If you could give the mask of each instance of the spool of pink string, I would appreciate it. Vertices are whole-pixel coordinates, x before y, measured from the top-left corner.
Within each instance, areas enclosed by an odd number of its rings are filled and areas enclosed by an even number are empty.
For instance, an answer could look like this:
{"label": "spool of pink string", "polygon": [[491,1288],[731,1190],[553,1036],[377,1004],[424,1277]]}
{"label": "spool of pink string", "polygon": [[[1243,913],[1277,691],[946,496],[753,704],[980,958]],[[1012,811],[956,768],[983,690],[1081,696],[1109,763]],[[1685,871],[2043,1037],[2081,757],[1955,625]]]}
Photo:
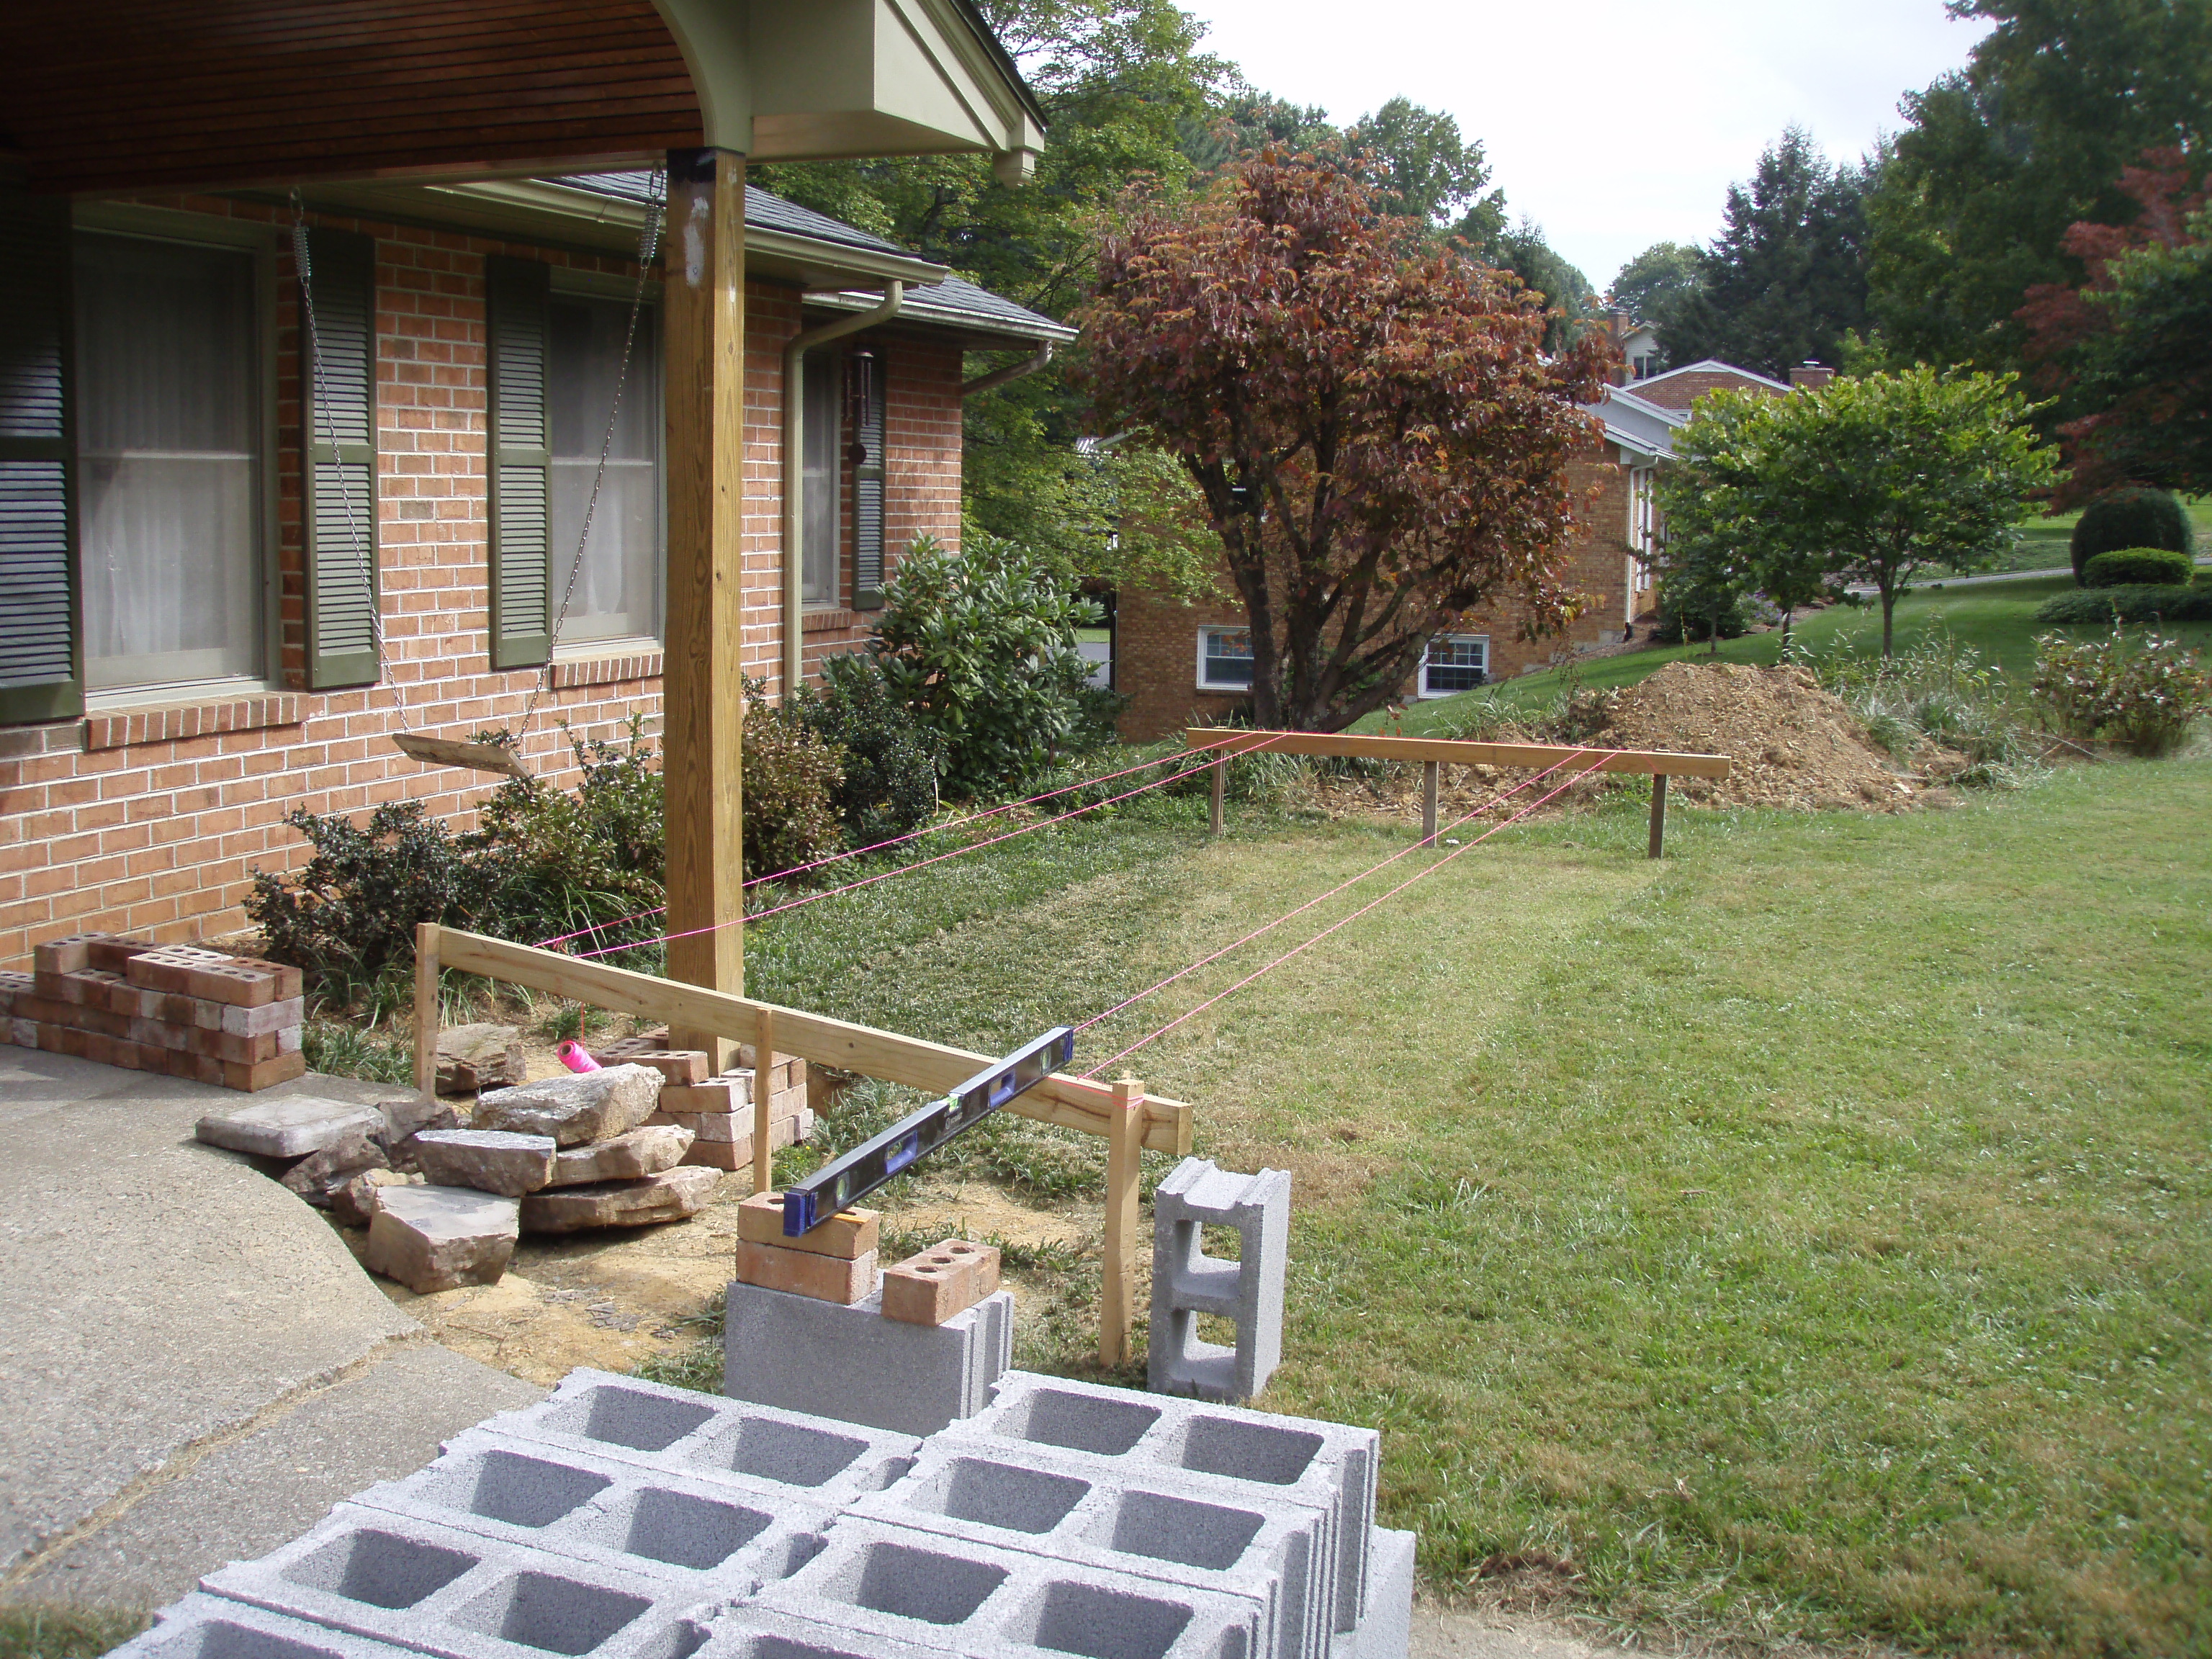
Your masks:
{"label": "spool of pink string", "polygon": [[556,1045],[555,1054],[571,1073],[587,1073],[602,1069],[580,1042],[572,1039],[563,1041]]}

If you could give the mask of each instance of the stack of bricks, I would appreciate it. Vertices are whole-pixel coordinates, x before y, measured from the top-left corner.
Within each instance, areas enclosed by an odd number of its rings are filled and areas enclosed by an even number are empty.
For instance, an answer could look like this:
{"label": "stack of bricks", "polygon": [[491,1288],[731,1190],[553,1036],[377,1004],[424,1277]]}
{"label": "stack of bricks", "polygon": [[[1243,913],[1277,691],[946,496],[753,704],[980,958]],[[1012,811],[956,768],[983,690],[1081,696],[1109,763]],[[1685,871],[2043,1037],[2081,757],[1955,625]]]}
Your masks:
{"label": "stack of bricks", "polygon": [[[629,1063],[645,1065],[659,1072],[664,1080],[659,1109],[647,1123],[675,1125],[690,1130],[696,1138],[684,1161],[728,1171],[750,1169],[753,1161],[754,1104],[757,1068],[750,1046],[740,1046],[738,1066],[717,1076],[710,1074],[711,1058],[704,1051],[670,1050],[665,1032],[607,1042],[592,1048],[592,1058],[603,1066]],[[770,1068],[770,1151],[781,1150],[810,1137],[813,1114],[808,1109],[805,1061],[785,1056]]]}
{"label": "stack of bricks", "polygon": [[249,1092],[300,1077],[307,1070],[301,1049],[302,981],[298,969],[185,946],[163,947],[110,934],[83,933],[36,946],[33,974],[0,973],[0,1042]]}
{"label": "stack of bricks", "polygon": [[873,1294],[877,1279],[879,1213],[858,1208],[839,1212],[797,1238],[785,1237],[782,1228],[782,1195],[773,1192],[756,1194],[741,1203],[734,1274],[744,1284],[849,1307]]}

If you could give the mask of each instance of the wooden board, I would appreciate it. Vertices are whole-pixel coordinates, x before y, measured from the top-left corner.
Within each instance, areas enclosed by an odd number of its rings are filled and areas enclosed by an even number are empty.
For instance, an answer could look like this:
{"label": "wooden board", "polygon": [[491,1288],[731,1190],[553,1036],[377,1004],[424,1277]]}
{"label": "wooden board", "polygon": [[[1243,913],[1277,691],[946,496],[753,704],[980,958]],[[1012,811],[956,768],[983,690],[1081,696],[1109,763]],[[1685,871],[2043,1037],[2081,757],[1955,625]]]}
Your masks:
{"label": "wooden board", "polygon": [[[447,968],[482,975],[682,1029],[708,1031],[736,1042],[756,1042],[760,1012],[770,1012],[777,1052],[937,1093],[949,1091],[999,1059],[969,1051],[471,933],[426,925],[418,931],[418,948]],[[1090,1134],[1108,1135],[1113,1123],[1113,1090],[1105,1083],[1056,1073],[1006,1107],[1008,1111]],[[1147,1150],[1187,1156],[1191,1149],[1193,1109],[1186,1103],[1148,1096],[1144,1102],[1142,1145]]]}
{"label": "wooden board", "polygon": [[494,744],[462,742],[407,733],[392,734],[392,742],[404,754],[427,763],[459,767],[480,771],[501,774],[526,782],[532,781],[532,775],[511,751]]}
{"label": "wooden board", "polygon": [[1357,757],[1390,760],[1544,769],[1575,761],[1571,771],[1579,772],[1595,755],[1605,754],[1603,763],[1590,769],[1617,773],[1656,774],[1724,779],[1729,775],[1731,762],[1727,756],[1635,750],[1607,751],[1597,748],[1292,732],[1268,733],[1229,728],[1191,728],[1183,733],[1187,746],[1198,750],[1250,743],[1255,737],[1270,738],[1264,746],[1272,753],[1330,757]]}

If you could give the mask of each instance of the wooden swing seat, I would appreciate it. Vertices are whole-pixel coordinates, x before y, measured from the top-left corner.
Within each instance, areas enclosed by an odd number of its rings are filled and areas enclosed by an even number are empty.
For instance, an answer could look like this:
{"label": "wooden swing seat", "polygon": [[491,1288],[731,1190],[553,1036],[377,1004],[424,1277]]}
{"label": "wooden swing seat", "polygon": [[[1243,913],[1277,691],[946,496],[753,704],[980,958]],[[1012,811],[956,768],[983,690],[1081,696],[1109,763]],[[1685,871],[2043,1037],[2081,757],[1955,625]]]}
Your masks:
{"label": "wooden swing seat", "polygon": [[524,782],[533,782],[532,776],[512,751],[497,744],[465,742],[407,733],[393,733],[391,739],[404,754],[425,763],[501,774]]}

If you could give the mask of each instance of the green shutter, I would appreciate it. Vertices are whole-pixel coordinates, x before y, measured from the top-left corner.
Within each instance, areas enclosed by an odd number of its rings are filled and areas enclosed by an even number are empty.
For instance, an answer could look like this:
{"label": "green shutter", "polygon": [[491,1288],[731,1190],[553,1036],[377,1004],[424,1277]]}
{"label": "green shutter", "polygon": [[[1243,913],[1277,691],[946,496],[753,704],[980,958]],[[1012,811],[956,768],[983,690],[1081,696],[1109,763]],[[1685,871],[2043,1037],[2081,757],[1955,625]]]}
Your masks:
{"label": "green shutter", "polygon": [[878,351],[860,379],[862,393],[856,413],[856,439],[864,453],[855,468],[854,482],[854,609],[880,610],[884,604],[882,591],[884,575],[884,473],[886,362]]}
{"label": "green shutter", "polygon": [[380,678],[376,631],[380,593],[378,573],[375,443],[374,239],[353,233],[314,229],[308,233],[313,335],[311,350],[303,318],[301,341],[301,406],[307,412],[302,515],[306,529],[307,680],[311,689],[324,690],[371,684]]}
{"label": "green shutter", "polygon": [[0,723],[70,719],[82,714],[83,695],[73,566],[74,456],[68,385],[71,273],[70,216],[67,202],[0,193]]}
{"label": "green shutter", "polygon": [[547,661],[551,646],[551,453],[548,410],[550,267],[536,262],[495,257],[488,259],[490,659],[495,669],[534,666]]}

